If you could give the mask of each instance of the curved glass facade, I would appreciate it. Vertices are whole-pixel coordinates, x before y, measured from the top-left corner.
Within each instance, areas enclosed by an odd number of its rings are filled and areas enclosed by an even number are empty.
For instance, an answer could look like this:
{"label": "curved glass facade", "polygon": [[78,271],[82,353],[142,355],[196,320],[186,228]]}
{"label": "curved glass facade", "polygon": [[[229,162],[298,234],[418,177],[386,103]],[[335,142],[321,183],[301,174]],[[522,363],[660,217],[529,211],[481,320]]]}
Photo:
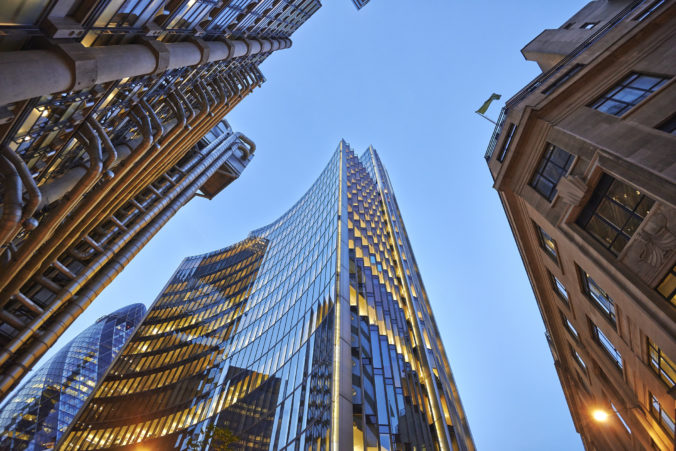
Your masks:
{"label": "curved glass facade", "polygon": [[62,442],[63,449],[132,449],[140,445],[152,449],[187,448],[189,440],[205,442],[209,425],[232,432],[237,438],[234,449],[274,450],[285,449],[474,449],[450,372],[385,171],[371,148],[359,160],[346,143],[342,141],[323,172],[304,196],[278,220],[252,232],[247,239],[231,247],[185,260],[152,306],[143,323]]}
{"label": "curved glass facade", "polygon": [[144,304],[132,304],[103,317],[72,340],[35,373],[15,395],[6,402],[0,413],[0,449],[23,450],[33,450],[52,449],[70,424],[114,359],[142,320],[146,310]]}

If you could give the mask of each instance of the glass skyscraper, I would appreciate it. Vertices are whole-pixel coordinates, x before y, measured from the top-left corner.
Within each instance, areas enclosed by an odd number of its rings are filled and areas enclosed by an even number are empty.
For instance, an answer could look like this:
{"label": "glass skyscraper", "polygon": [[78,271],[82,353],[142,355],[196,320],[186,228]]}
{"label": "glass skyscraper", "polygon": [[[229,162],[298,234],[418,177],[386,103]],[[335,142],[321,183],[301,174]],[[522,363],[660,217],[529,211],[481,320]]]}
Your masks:
{"label": "glass skyscraper", "polygon": [[300,449],[474,450],[472,438],[389,180],[375,150],[370,147],[359,159],[343,140],[316,182],[293,207],[272,224],[253,231],[247,239],[228,248],[184,260],[149,311],[146,318],[61,442],[63,450],[124,449],[180,449],[207,436],[209,426],[232,432],[238,439],[233,448],[261,450]]}
{"label": "glass skyscraper", "polygon": [[17,450],[33,450],[52,449],[93,390],[97,382],[102,378],[112,362],[142,320],[146,310],[144,304],[132,304],[100,318],[97,322],[82,332],[65,346],[34,374],[15,395],[7,401],[0,412],[0,449]]}

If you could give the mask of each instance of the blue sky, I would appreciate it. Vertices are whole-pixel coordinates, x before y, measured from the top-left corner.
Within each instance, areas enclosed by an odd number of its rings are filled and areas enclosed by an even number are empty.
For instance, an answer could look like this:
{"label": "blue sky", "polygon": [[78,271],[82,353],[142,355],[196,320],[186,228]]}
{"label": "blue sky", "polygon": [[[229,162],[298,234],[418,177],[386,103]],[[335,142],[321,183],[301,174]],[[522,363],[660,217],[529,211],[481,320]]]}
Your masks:
{"label": "blue sky", "polygon": [[536,63],[525,61],[519,50],[544,29],[558,27],[587,2],[579,0],[561,2],[535,1],[374,0],[358,13],[349,0],[324,0],[325,5],[293,37],[293,47],[273,55],[261,67],[268,81],[247,98],[227,117],[233,127],[257,142],[256,156],[240,178],[212,201],[197,198],[179,212],[63,336],[47,357],[102,315],[134,301],[150,304],[184,257],[217,249],[243,239],[251,230],[271,222],[295,202],[318,176],[342,137],[359,153],[372,143],[387,168],[432,305],[478,449],[483,450],[582,450],[581,440],[575,432],[544,335],[542,320],[483,156],[494,125],[473,113],[493,91],[504,95],[487,113],[496,119],[501,104],[539,73]]}

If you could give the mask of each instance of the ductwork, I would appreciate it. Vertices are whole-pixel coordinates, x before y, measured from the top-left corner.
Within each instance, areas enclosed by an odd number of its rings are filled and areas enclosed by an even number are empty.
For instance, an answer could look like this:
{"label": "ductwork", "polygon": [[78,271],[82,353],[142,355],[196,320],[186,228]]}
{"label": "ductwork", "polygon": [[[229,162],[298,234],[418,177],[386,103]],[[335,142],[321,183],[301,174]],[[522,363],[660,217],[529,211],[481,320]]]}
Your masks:
{"label": "ductwork", "polygon": [[154,51],[149,44],[133,44],[87,47],[73,43],[58,49],[12,51],[3,53],[3,63],[0,67],[0,106],[22,100],[75,89],[80,90],[103,83],[200,64],[203,53],[202,45],[208,49],[207,63],[256,54],[268,49],[284,49],[291,46],[291,39],[265,39],[260,41],[248,40],[211,41],[200,44],[193,42],[160,43],[161,52]]}
{"label": "ductwork", "polygon": [[0,172],[4,178],[3,183],[5,187],[4,192],[2,215],[0,218],[0,245],[5,245],[13,236],[15,229],[19,226],[22,215],[22,211],[23,203],[21,198],[22,190],[22,186],[19,174],[13,164],[4,156],[0,156]]}

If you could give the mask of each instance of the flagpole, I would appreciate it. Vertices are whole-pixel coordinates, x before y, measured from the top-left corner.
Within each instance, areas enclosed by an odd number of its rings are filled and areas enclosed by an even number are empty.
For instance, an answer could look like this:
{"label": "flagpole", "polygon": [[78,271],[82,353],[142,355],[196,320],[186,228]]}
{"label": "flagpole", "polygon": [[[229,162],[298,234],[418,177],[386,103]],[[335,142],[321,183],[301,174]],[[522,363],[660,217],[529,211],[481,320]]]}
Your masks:
{"label": "flagpole", "polygon": [[490,122],[497,126],[497,122],[494,121],[481,113],[480,113],[477,111],[474,112]]}

